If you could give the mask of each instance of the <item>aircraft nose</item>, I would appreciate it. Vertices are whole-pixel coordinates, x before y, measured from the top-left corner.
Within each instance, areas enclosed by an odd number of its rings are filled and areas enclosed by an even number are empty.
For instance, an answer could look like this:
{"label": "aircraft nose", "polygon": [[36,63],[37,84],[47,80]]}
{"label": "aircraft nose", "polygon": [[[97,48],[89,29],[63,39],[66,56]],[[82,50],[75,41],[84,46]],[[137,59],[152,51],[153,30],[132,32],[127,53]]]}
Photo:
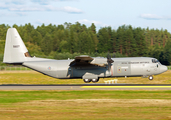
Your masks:
{"label": "aircraft nose", "polygon": [[161,73],[162,73],[168,70],[167,66],[162,65],[162,67],[160,69]]}

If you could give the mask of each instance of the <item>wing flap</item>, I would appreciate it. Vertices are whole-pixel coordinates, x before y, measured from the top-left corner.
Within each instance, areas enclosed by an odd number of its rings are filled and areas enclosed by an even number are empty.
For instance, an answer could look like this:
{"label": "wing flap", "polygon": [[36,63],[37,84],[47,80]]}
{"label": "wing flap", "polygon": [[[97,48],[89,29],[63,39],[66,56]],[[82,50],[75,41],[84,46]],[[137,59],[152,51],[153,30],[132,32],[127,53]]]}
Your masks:
{"label": "wing flap", "polygon": [[94,59],[88,56],[82,55],[84,56],[79,56],[75,57],[75,60],[70,63],[70,66],[81,65],[85,65],[90,64],[90,62]]}
{"label": "wing flap", "polygon": [[107,64],[107,59],[103,58],[93,58],[89,56],[84,56],[86,55],[82,56],[78,56],[74,58],[76,59],[70,63],[70,66],[82,66],[93,65],[101,67],[106,67],[108,63]]}

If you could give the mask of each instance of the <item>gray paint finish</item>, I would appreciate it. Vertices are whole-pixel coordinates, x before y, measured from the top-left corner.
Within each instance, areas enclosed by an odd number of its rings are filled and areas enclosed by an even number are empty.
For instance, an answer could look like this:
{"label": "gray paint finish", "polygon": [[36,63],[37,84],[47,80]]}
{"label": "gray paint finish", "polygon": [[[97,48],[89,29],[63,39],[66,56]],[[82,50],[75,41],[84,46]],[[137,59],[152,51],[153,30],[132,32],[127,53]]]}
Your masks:
{"label": "gray paint finish", "polygon": [[66,79],[66,78],[70,79],[75,78],[89,79],[90,81],[94,78],[97,83],[99,78],[108,77],[115,77],[136,76],[147,76],[156,75],[164,72],[167,71],[167,67],[163,65],[160,64],[157,59],[148,57],[138,57],[118,58],[114,58],[106,57],[108,58],[99,57],[93,58],[85,55],[81,56],[77,56],[74,60],[56,60],[40,58],[27,56],[28,51],[23,42],[20,36],[15,28],[9,28],[7,32],[6,42],[3,62],[11,64],[15,63],[19,63],[25,66],[42,73],[49,76],[56,78]]}

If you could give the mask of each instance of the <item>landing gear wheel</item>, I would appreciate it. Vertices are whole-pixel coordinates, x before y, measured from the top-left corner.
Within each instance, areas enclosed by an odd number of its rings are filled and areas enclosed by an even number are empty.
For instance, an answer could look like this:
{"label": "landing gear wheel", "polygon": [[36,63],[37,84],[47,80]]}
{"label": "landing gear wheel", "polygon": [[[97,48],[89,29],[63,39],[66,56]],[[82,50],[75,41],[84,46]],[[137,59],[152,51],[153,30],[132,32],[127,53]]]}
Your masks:
{"label": "landing gear wheel", "polygon": [[95,83],[99,81],[99,77],[98,79],[92,79],[92,82]]}
{"label": "landing gear wheel", "polygon": [[91,79],[83,79],[84,82],[87,83],[91,82]]}
{"label": "landing gear wheel", "polygon": [[153,76],[151,74],[149,77],[149,80],[153,80]]}

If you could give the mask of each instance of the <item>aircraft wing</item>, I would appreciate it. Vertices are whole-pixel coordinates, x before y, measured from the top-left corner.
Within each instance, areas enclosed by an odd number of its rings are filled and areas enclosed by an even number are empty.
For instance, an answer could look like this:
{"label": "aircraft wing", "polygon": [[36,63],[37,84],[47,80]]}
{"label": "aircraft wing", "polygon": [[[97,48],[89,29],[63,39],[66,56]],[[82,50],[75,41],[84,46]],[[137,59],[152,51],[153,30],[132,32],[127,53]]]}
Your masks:
{"label": "aircraft wing", "polygon": [[75,57],[75,60],[70,63],[70,66],[74,67],[75,66],[80,66],[95,65],[101,67],[107,67],[105,66],[109,63],[107,63],[107,59],[102,58],[98,59],[100,58],[93,58],[89,56],[83,55],[84,56],[79,56]]}
{"label": "aircraft wing", "polygon": [[90,64],[90,62],[94,59],[88,56],[78,56],[74,58],[76,59],[70,63],[70,66],[81,66],[85,65]]}

